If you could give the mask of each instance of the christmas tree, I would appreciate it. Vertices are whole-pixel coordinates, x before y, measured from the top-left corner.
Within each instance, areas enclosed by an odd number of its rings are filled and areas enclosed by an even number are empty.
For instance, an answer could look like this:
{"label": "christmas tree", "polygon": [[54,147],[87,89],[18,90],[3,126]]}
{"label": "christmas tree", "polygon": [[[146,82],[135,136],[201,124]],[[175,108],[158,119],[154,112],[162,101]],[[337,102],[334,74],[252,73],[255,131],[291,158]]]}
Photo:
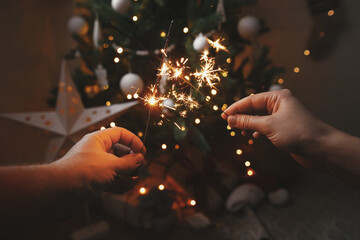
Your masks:
{"label": "christmas tree", "polygon": [[[150,174],[163,178],[170,176],[186,188],[197,201],[210,208],[216,203],[209,203],[202,195],[210,186],[219,195],[225,194],[239,178],[231,179],[230,175],[254,176],[257,172],[253,163],[241,158],[255,153],[252,147],[254,140],[240,135],[237,131],[230,129],[220,117],[220,113],[235,101],[252,94],[268,90],[283,72],[283,68],[273,66],[268,58],[269,48],[258,43],[258,36],[267,33],[269,29],[262,20],[248,14],[249,7],[255,4],[255,0],[185,0],[181,1],[159,0],[87,0],[75,2],[79,15],[70,19],[69,28],[78,45],[68,54],[67,59],[80,59],[81,67],[76,70],[73,77],[86,107],[138,100],[139,104],[118,121],[123,126],[135,133],[144,140],[149,155],[150,167]],[[205,76],[200,74],[207,67],[213,79],[199,79]],[[156,97],[156,101],[152,102],[151,96]],[[170,23],[172,27],[168,33]],[[180,71],[177,77],[176,70]]]}

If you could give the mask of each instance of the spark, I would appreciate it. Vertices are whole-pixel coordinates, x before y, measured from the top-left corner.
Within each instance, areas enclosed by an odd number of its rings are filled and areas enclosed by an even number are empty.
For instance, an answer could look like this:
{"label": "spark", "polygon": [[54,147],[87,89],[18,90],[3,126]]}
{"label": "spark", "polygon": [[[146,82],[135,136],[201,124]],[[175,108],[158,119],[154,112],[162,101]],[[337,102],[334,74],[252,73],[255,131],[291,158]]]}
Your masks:
{"label": "spark", "polygon": [[199,87],[203,87],[203,84],[206,84],[213,89],[216,82],[220,82],[220,78],[218,74],[216,73],[223,71],[220,67],[216,69],[214,69],[215,63],[215,58],[211,57],[208,56],[209,52],[205,50],[202,55],[200,59],[202,61],[201,70],[191,74],[192,75],[197,79]]}
{"label": "spark", "polygon": [[209,43],[214,49],[215,47],[215,51],[218,52],[221,50],[228,52],[229,52],[226,47],[220,44],[221,40],[222,41],[224,40],[220,38],[218,39],[214,41],[213,41],[209,39],[208,40]]}

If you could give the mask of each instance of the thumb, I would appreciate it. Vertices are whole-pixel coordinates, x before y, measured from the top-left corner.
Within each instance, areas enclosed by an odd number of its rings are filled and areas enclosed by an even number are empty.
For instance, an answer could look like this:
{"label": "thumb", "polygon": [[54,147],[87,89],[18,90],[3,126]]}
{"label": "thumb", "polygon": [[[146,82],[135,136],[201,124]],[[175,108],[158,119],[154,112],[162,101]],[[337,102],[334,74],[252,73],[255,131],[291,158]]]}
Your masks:
{"label": "thumb", "polygon": [[257,131],[263,134],[266,130],[266,120],[267,116],[261,116],[245,115],[239,114],[237,115],[232,115],[228,117],[228,123],[231,128],[237,128],[243,130],[250,130]]}
{"label": "thumb", "polygon": [[115,156],[114,160],[115,170],[120,173],[123,173],[130,172],[138,168],[144,164],[144,156],[140,153],[133,153],[121,157],[119,158]]}

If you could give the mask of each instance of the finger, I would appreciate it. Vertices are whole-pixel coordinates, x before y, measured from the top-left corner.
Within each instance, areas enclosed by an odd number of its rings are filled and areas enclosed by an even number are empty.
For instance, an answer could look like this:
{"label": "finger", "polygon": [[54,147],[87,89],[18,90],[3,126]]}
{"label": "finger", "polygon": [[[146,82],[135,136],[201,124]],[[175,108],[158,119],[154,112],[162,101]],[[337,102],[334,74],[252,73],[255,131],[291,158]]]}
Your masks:
{"label": "finger", "polygon": [[116,171],[120,173],[125,173],[133,171],[143,165],[145,160],[144,161],[144,156],[140,153],[132,153],[119,158],[118,158],[114,156],[113,160],[115,171]]}
{"label": "finger", "polygon": [[240,129],[244,131],[249,130],[257,131],[261,133],[265,132],[267,128],[266,124],[266,120],[267,116],[261,116],[243,115],[237,114],[239,115],[233,115],[229,116],[227,120],[230,127],[234,127]]}
{"label": "finger", "polygon": [[117,157],[121,157],[125,155],[130,154],[132,150],[128,147],[124,145],[118,143],[114,145],[113,148],[114,153]]}
{"label": "finger", "polygon": [[276,100],[279,93],[279,91],[275,91],[271,92],[266,92],[248,96],[236,102],[230,106],[221,114],[222,118],[226,120],[230,115],[238,114],[240,113],[249,114],[264,113],[271,112],[274,100]]}
{"label": "finger", "polygon": [[141,153],[146,154],[146,150],[145,147],[140,139],[135,135],[131,132],[124,128],[116,127],[114,128],[110,128],[96,132],[95,134],[103,141],[105,145],[106,151],[109,151],[115,144],[119,143],[128,147],[136,153]]}

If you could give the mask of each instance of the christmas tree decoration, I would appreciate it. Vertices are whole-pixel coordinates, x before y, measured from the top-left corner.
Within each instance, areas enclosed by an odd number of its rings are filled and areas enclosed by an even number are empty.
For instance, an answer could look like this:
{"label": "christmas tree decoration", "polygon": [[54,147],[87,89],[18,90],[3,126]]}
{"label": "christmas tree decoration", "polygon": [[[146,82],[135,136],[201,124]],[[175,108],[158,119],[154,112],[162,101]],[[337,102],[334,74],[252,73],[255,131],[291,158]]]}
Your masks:
{"label": "christmas tree decoration", "polygon": [[185,218],[185,220],[193,229],[198,230],[205,229],[211,226],[211,222],[208,217],[204,215],[204,214],[200,212],[197,212]]}
{"label": "christmas tree decoration", "polygon": [[125,14],[128,10],[130,6],[130,0],[111,0],[111,5],[113,9],[117,12],[121,14]]}
{"label": "christmas tree decoration", "polygon": [[3,113],[0,116],[32,126],[54,133],[61,136],[53,139],[49,146],[47,157],[47,161],[53,161],[57,157],[60,150],[66,139],[68,138],[73,141],[80,138],[75,134],[95,124],[108,118],[122,113],[137,104],[137,101],[111,105],[110,107],[104,106],[88,108],[84,108],[80,95],[77,90],[67,69],[66,62],[67,61],[63,60],[60,79],[59,83],[57,103],[55,111],[45,112],[15,113]]}
{"label": "christmas tree decoration", "polygon": [[99,64],[94,71],[97,78],[97,81],[99,85],[101,90],[107,89],[109,84],[107,76],[107,70],[100,64]]}
{"label": "christmas tree decoration", "polygon": [[209,43],[207,37],[205,37],[201,32],[195,39],[193,42],[193,48],[198,52],[202,52],[208,48],[209,47]]}
{"label": "christmas tree decoration", "polygon": [[94,23],[93,30],[93,43],[96,48],[100,46],[101,34],[101,28],[98,15],[97,13]]}
{"label": "christmas tree decoration", "polygon": [[81,17],[79,16],[75,16],[71,18],[70,19],[68,22],[68,29],[71,33],[79,35],[85,35],[88,31],[89,29],[89,27],[88,23]]}
{"label": "christmas tree decoration", "polygon": [[249,15],[240,19],[237,26],[237,29],[240,36],[246,39],[251,40],[255,39],[259,34],[260,30],[260,24],[259,20],[256,17]]}
{"label": "christmas tree decoration", "polygon": [[165,99],[162,103],[163,107],[164,107],[163,109],[163,113],[167,116],[172,116],[174,115],[175,103],[173,99],[167,98],[169,99]]}
{"label": "christmas tree decoration", "polygon": [[144,85],[143,81],[139,75],[134,73],[126,73],[121,79],[119,85],[120,83],[120,89],[122,90],[123,94],[128,95],[128,94],[132,95],[136,93],[139,94],[142,92]]}
{"label": "christmas tree decoration", "polygon": [[226,209],[232,212],[235,212],[240,210],[247,205],[249,205],[253,207],[255,206],[264,198],[265,194],[263,190],[256,185],[252,184],[242,184],[233,191],[228,198],[226,202]]}

